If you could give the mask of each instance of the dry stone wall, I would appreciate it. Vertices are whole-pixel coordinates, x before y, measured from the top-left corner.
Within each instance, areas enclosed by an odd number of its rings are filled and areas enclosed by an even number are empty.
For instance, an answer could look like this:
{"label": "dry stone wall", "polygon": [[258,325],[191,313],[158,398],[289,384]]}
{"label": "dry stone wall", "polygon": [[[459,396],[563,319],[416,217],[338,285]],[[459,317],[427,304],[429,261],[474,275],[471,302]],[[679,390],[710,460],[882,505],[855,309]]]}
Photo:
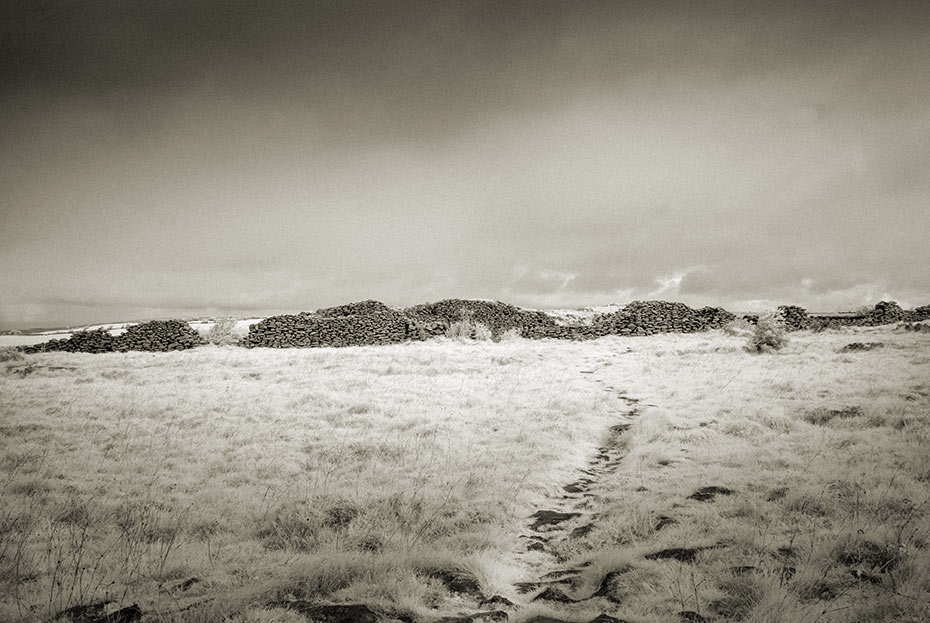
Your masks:
{"label": "dry stone wall", "polygon": [[185,321],[175,320],[167,320],[163,321],[153,321],[130,326],[124,333],[116,337],[117,350],[164,351],[183,350],[206,344],[206,340]]}
{"label": "dry stone wall", "polygon": [[919,322],[925,320],[930,320],[930,305],[917,307],[917,308],[909,312],[905,312],[907,322]]}
{"label": "dry stone wall", "polygon": [[[561,324],[544,312],[527,310],[497,301],[449,299],[398,310],[377,301],[369,300],[292,315],[272,316],[252,325],[240,345],[248,347],[335,347],[392,344],[444,335],[452,323],[465,319],[488,326],[495,338],[512,329],[518,329],[523,337],[533,339],[548,338],[574,340],[592,339],[608,335],[647,335],[677,332],[685,333],[720,328],[735,319],[735,315],[719,307],[691,308],[681,303],[661,301],[634,301],[618,311],[597,316],[587,323]],[[98,353],[130,350],[151,351],[181,350],[205,344],[205,340],[185,322],[176,320],[146,322],[129,327],[122,335],[115,336],[102,329],[74,333],[70,338],[20,348],[27,353],[57,351]],[[810,315],[800,306],[781,306],[779,310],[789,330],[816,329],[828,326],[868,326],[901,322],[917,322],[930,319],[930,305],[906,312],[896,303],[883,301],[867,313],[855,315]],[[744,316],[753,323],[756,317]]]}
{"label": "dry stone wall", "polygon": [[871,326],[887,324],[892,324],[903,320],[905,315],[904,310],[895,302],[882,301],[875,305],[874,309],[866,315],[866,324]]}
{"label": "dry stone wall", "polygon": [[358,316],[377,314],[392,314],[396,315],[399,313],[378,300],[365,300],[359,302],[351,303],[339,306],[318,309],[314,314],[324,317],[335,317]]}
{"label": "dry stone wall", "polygon": [[338,308],[332,308],[313,313],[306,312],[295,315],[273,316],[252,325],[247,336],[241,342],[242,346],[283,348],[300,347],[334,347],[372,345],[397,343],[413,339],[420,339],[418,328],[402,313],[387,308],[381,309],[371,305],[366,313],[350,313],[366,309],[361,307],[354,310],[351,305]]}
{"label": "dry stone wall", "polygon": [[253,325],[242,344],[248,347],[329,347],[389,344],[413,340],[423,340],[445,334],[451,323],[464,319],[483,324],[489,328],[494,336],[499,336],[508,329],[555,325],[555,320],[542,312],[524,310],[505,303],[473,300],[449,299],[434,303],[415,306],[401,311],[395,310],[377,301],[370,300],[298,314],[271,317]]}
{"label": "dry stone wall", "polygon": [[[827,328],[837,328],[849,326],[876,326],[901,322],[918,322],[925,319],[930,319],[930,306],[919,307],[913,310],[903,310],[896,302],[880,301],[871,311],[860,313],[810,314],[803,308],[796,306],[779,306],[778,310],[788,331],[793,331],[809,329],[820,330]],[[742,317],[754,325],[759,317],[753,313]]]}
{"label": "dry stone wall", "polygon": [[78,352],[99,353],[115,351],[115,337],[106,330],[102,329],[74,332],[69,339],[53,339],[44,343],[22,347],[23,352],[28,353],[62,351],[67,352]]}
{"label": "dry stone wall", "polygon": [[134,351],[168,351],[188,349],[207,343],[187,322],[176,320],[164,321],[152,321],[130,326],[121,335],[115,336],[105,329],[100,329],[77,332],[67,339],[54,339],[44,343],[25,347],[23,351],[28,353],[57,351],[94,353]]}
{"label": "dry stone wall", "polygon": [[811,320],[811,329],[818,330],[828,328],[836,328],[848,326],[865,326],[865,322],[866,316],[861,314],[815,314],[810,316]]}
{"label": "dry stone wall", "polygon": [[592,324],[572,324],[562,325],[555,324],[551,325],[543,325],[524,327],[521,331],[522,336],[529,339],[546,339],[544,338],[571,340],[580,340],[593,339],[607,335],[603,327]]}
{"label": "dry stone wall", "polygon": [[602,334],[635,335],[650,335],[658,333],[685,333],[703,331],[721,327],[735,319],[735,315],[720,308],[705,307],[697,311],[683,304],[663,301],[634,301],[619,311],[595,317],[594,325],[603,328]]}
{"label": "dry stone wall", "polygon": [[441,325],[447,327],[452,323],[464,319],[483,324],[491,330],[492,334],[496,337],[511,329],[527,330],[542,327],[556,327],[555,319],[541,311],[526,310],[503,302],[478,300],[447,299],[434,303],[423,304],[407,308],[403,312],[411,319],[437,328]]}
{"label": "dry stone wall", "polygon": [[634,301],[622,309],[612,313],[595,316],[590,324],[533,327],[523,335],[530,338],[550,338],[584,340],[610,335],[650,335],[659,333],[703,331],[724,326],[735,318],[733,314],[721,308],[707,307],[697,310],[680,303],[672,303],[664,301]]}
{"label": "dry stone wall", "polygon": [[804,308],[796,306],[779,306],[778,309],[787,329],[791,331],[803,330],[812,328],[813,324],[812,320]]}
{"label": "dry stone wall", "polygon": [[818,329],[834,327],[851,326],[874,326],[904,322],[917,322],[930,318],[930,305],[919,307],[913,310],[904,310],[894,301],[881,301],[871,310],[866,313],[854,314],[816,315],[810,316],[811,322],[810,328]]}

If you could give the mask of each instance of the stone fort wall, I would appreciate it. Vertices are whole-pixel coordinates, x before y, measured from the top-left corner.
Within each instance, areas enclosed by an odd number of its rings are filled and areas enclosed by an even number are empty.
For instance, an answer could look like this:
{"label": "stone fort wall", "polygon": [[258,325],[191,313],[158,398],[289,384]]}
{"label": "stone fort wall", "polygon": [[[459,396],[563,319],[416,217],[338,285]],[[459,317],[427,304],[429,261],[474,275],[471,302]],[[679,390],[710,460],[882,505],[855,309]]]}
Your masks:
{"label": "stone fort wall", "polygon": [[[689,333],[721,328],[737,317],[720,307],[691,308],[681,303],[661,301],[634,301],[616,312],[598,315],[586,323],[561,324],[545,312],[528,310],[497,301],[449,299],[398,310],[372,300],[291,315],[272,316],[253,325],[239,344],[244,347],[299,348],[380,345],[430,339],[445,334],[452,323],[463,319],[489,327],[494,339],[512,330],[529,339],[587,340],[610,335],[641,336],[663,333]],[[69,338],[21,348],[26,353],[57,351],[103,353],[133,350],[150,351],[182,350],[206,344],[205,340],[183,320],[149,321],[131,326],[121,335],[115,336],[104,330],[77,332]],[[781,306],[779,310],[789,331],[847,326],[870,326],[930,319],[930,305],[907,311],[893,302],[882,301],[866,314],[812,315],[798,306]],[[745,316],[752,323],[757,318]]]}

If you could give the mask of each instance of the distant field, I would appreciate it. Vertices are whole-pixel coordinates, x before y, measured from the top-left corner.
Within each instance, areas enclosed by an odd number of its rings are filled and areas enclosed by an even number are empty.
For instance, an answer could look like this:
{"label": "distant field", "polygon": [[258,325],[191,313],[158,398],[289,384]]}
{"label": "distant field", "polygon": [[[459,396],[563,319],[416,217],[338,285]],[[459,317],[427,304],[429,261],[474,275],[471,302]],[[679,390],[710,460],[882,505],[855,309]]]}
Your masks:
{"label": "distant field", "polygon": [[52,339],[66,339],[70,337],[72,333],[60,333],[62,334],[40,335],[36,334],[22,335],[0,335],[0,347],[7,346],[15,347],[31,345],[46,342]]}
{"label": "distant field", "polygon": [[[0,364],[0,621],[46,620],[74,605],[107,601],[111,610],[137,603],[145,621],[303,622],[299,604],[364,604],[384,620],[427,621],[497,609],[518,623],[544,615],[566,621],[588,621],[602,613],[633,622],[681,620],[799,622],[930,621],[930,336],[881,327],[793,333],[787,348],[775,354],[752,355],[742,350],[744,340],[719,331],[589,341],[415,342],[391,346],[295,350],[206,347],[171,353],[39,354]],[[884,346],[865,351],[842,351],[851,342],[881,342]]]}

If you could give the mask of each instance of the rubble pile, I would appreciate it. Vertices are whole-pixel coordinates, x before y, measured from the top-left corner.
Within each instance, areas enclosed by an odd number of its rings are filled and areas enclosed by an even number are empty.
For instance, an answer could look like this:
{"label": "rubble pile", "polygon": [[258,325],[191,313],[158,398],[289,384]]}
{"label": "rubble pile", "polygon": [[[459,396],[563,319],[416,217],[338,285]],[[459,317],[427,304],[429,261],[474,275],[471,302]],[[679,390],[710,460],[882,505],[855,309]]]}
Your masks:
{"label": "rubble pile", "polygon": [[167,320],[161,321],[157,320],[129,326],[124,333],[115,337],[116,350],[161,351],[183,350],[206,344],[206,340],[185,321],[177,320]]}
{"label": "rubble pile", "polygon": [[685,333],[702,331],[721,327],[734,319],[734,315],[720,308],[705,308],[696,311],[684,304],[662,301],[635,301],[616,312],[595,317],[592,325],[602,335],[612,334],[623,335],[650,335],[660,333]]}
{"label": "rubble pile", "polygon": [[865,316],[864,324],[871,326],[888,324],[892,324],[904,320],[905,312],[896,302],[881,301]]}
{"label": "rubble pile", "polygon": [[335,347],[392,344],[414,339],[423,339],[421,328],[403,314],[376,301],[364,301],[347,305],[292,315],[272,316],[252,325],[247,336],[241,342],[242,346],[283,348],[300,347]]}
{"label": "rubble pile", "polygon": [[136,351],[167,351],[182,350],[205,344],[206,340],[186,322],[178,320],[156,320],[130,326],[121,335],[115,336],[105,329],[98,329],[74,332],[68,339],[54,339],[44,343],[23,347],[23,351],[28,353],[57,351],[94,353]]}
{"label": "rubble pile", "polygon": [[75,332],[67,339],[53,339],[47,342],[22,347],[23,352],[27,353],[48,352],[79,352],[98,353],[111,352],[117,350],[114,346],[114,336],[104,329],[91,330]]}
{"label": "rubble pile", "polygon": [[327,308],[323,308],[316,310],[315,314],[324,317],[340,317],[379,314],[397,314],[400,313],[379,301],[369,299],[362,301]]}
{"label": "rubble pile", "polygon": [[799,306],[783,305],[778,307],[779,314],[782,318],[787,330],[794,331],[809,329],[813,327],[813,322],[805,309]]}
{"label": "rubble pile", "polygon": [[737,318],[734,314],[720,307],[714,307],[706,306],[696,311],[704,320],[708,329],[722,328]]}
{"label": "rubble pile", "polygon": [[930,304],[925,306],[917,307],[915,309],[905,313],[907,321],[915,322],[926,320],[930,320]]}
{"label": "rubble pile", "polygon": [[437,327],[442,324],[447,327],[456,321],[467,320],[483,324],[491,330],[493,336],[497,337],[511,329],[519,329],[524,336],[541,327],[556,327],[556,320],[543,312],[523,309],[506,303],[495,301],[455,299],[447,299],[434,303],[428,303],[406,308],[403,312],[411,319]]}
{"label": "rubble pile", "polygon": [[[692,308],[684,304],[664,301],[635,301],[614,312],[597,315],[589,322],[567,323],[541,311],[528,310],[497,301],[456,299],[448,299],[397,310],[373,299],[291,315],[272,316],[250,326],[249,333],[239,344],[246,347],[336,347],[393,344],[445,335],[451,324],[463,320],[484,324],[496,339],[508,331],[517,329],[524,338],[535,339],[587,340],[609,335],[650,335],[662,333],[689,333],[721,328],[735,319],[735,315],[719,307]],[[27,353],[59,351],[98,353],[120,351],[168,351],[188,349],[207,343],[186,321],[164,320],[132,325],[118,336],[103,328],[76,332],[67,339],[54,339],[44,343],[18,348]],[[788,330],[818,329],[846,326],[870,326],[903,322],[912,323],[930,319],[930,304],[907,312],[894,302],[882,301],[867,313],[827,314],[809,314],[804,308],[788,305],[777,308]],[[744,319],[755,325],[759,316],[746,314]]]}

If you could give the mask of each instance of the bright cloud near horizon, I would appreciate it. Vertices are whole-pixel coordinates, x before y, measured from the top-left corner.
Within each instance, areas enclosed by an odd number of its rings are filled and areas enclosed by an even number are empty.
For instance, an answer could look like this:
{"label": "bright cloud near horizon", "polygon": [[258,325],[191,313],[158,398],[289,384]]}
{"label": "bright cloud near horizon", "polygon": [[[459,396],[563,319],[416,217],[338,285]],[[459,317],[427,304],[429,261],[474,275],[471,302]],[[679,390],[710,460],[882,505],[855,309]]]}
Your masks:
{"label": "bright cloud near horizon", "polygon": [[0,328],[174,317],[294,312],[370,298],[402,306],[446,298],[488,298],[536,308],[577,307],[652,298],[746,310],[796,303],[815,311],[842,310],[891,299],[907,308],[930,303],[930,45],[930,5],[924,2],[813,2],[791,9],[777,2],[354,2],[52,1],[14,0],[0,6]]}

